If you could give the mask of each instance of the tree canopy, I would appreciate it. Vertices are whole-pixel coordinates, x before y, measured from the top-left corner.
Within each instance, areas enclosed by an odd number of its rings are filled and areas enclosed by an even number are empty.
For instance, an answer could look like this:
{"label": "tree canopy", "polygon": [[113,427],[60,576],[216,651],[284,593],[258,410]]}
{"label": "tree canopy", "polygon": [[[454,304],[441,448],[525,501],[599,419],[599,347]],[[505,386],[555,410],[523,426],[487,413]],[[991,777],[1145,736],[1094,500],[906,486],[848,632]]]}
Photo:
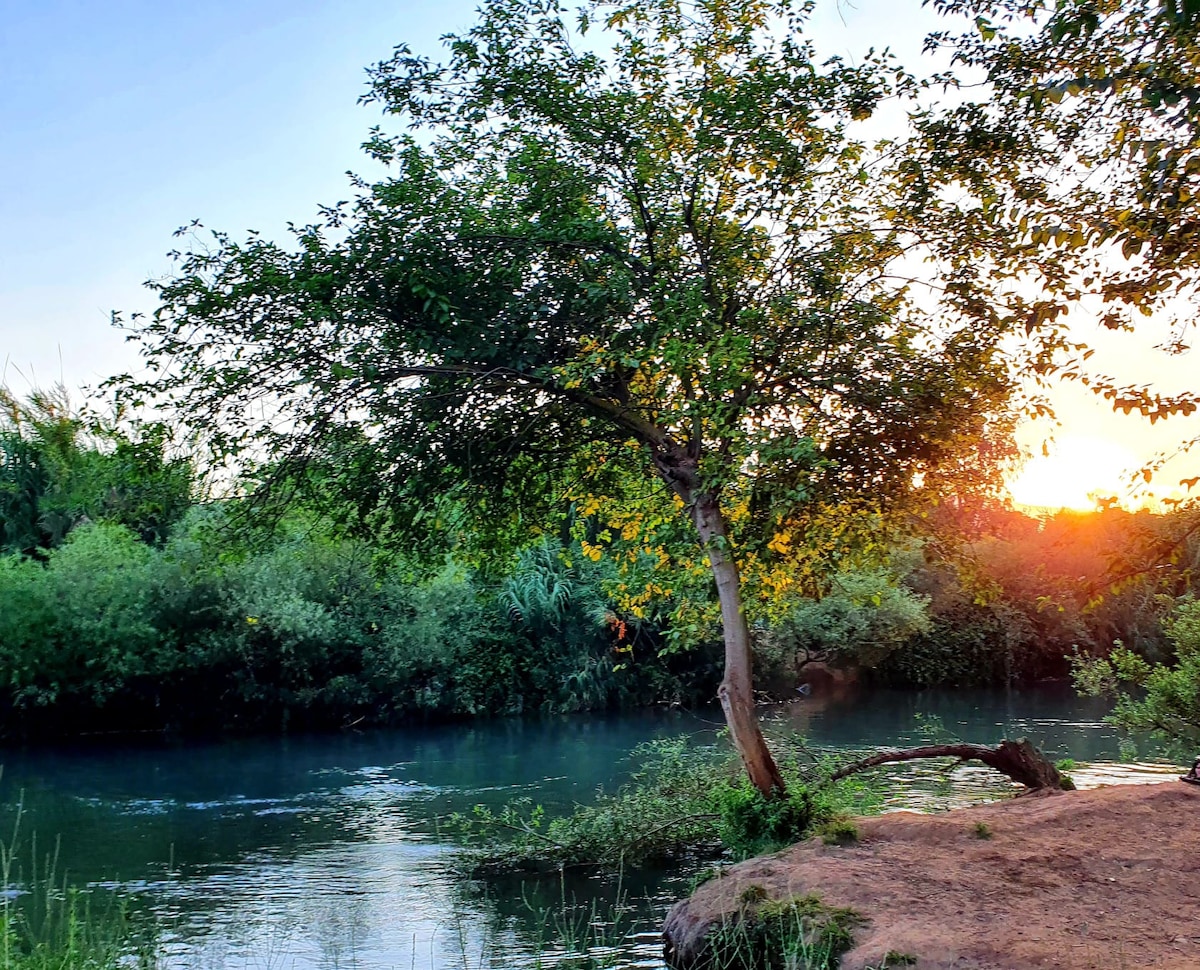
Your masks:
{"label": "tree canopy", "polygon": [[973,30],[933,34],[926,46],[950,50],[960,71],[981,79],[953,109],[926,116],[922,124],[929,141],[923,164],[976,200],[975,231],[989,240],[999,272],[976,280],[986,302],[1017,321],[1041,346],[1038,371],[1083,383],[1123,412],[1137,411],[1152,421],[1196,412],[1200,399],[1190,387],[1167,390],[1094,369],[1086,327],[1092,320],[1113,331],[1142,331],[1153,321],[1162,350],[1178,355],[1190,349],[1200,295],[1200,11],[1192,0],[932,0],[939,13],[973,17]]}
{"label": "tree canopy", "polygon": [[152,377],[127,383],[202,429],[218,455],[268,457],[289,474],[337,442],[359,442],[374,455],[373,475],[397,496],[461,489],[488,496],[533,481],[545,492],[549,471],[603,477],[610,468],[657,479],[664,487],[648,500],[690,522],[714,572],[726,642],[726,675],[720,694],[736,745],[755,785],[765,793],[783,784],[757,729],[751,692],[749,632],[741,602],[737,558],[746,547],[766,550],[799,509],[854,494],[881,510],[932,483],[977,443],[1006,402],[1012,379],[999,347],[1011,320],[977,312],[958,288],[913,287],[921,258],[933,254],[920,207],[928,187],[906,141],[869,139],[864,124],[885,101],[913,98],[920,86],[883,52],[854,63],[820,57],[804,32],[812,4],[781,1],[590,3],[574,19],[543,0],[490,0],[468,32],[448,39],[444,62],[403,49],[373,70],[369,99],[405,124],[401,134],[375,130],[366,148],[390,173],[294,232],[292,244],[213,233],[178,254],[178,273],[156,285],[161,307],[135,325]]}

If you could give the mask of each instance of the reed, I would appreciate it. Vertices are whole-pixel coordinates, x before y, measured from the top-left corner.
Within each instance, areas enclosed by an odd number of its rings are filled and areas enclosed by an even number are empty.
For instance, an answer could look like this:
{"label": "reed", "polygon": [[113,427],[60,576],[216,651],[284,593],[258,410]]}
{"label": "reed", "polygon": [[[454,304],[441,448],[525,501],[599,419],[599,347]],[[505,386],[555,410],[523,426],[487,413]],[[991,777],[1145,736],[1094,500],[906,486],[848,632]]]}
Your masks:
{"label": "reed", "polygon": [[23,800],[20,796],[12,807],[12,825],[0,843],[0,970],[153,970],[159,966],[156,938],[151,925],[133,915],[126,901],[110,893],[99,894],[71,886],[66,874],[59,869],[59,840],[48,849],[39,846],[35,832],[30,834],[27,845],[22,835]]}

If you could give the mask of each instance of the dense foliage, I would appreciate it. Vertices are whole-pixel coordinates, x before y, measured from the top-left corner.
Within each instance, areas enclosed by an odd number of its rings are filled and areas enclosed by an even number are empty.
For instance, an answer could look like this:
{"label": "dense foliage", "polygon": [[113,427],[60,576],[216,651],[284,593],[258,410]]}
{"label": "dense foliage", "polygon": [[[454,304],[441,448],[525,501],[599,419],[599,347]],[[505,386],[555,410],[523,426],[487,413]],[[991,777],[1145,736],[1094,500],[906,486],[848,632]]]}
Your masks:
{"label": "dense foliage", "polygon": [[794,740],[776,738],[773,743],[788,781],[788,797],[766,799],[739,775],[736,757],[725,747],[698,746],[681,737],[642,744],[632,755],[637,764],[628,782],[615,791],[599,793],[592,804],[578,806],[572,813],[550,818],[530,799],[515,800],[497,812],[480,805],[471,816],[454,816],[448,824],[470,846],[463,859],[475,873],[501,873],[513,869],[556,870],[566,866],[594,866],[616,870],[683,858],[730,857],[736,860],[776,850],[820,831],[834,838],[844,831],[845,816],[877,811],[882,803],[879,793],[856,778],[828,783],[834,761]]}
{"label": "dense foliage", "polygon": [[[132,444],[113,431],[101,440],[75,415],[66,440],[22,423],[7,439],[48,468],[105,470],[99,494],[63,474],[47,495],[73,494],[81,513],[40,534],[41,542],[0,557],[0,729],[30,737],[95,730],[246,731],[549,711],[591,710],[659,703],[702,703],[711,699],[719,676],[720,628],[713,613],[680,607],[712,596],[711,587],[673,588],[661,578],[662,551],[646,549],[637,529],[603,539],[583,508],[568,512],[559,529],[500,555],[490,541],[447,527],[439,541],[409,550],[365,536],[354,517],[296,502],[280,516],[263,517],[244,499],[191,504],[185,464],[162,459],[163,442],[141,444],[140,463],[120,463]],[[1192,512],[1063,514],[1041,521],[993,507],[987,515],[946,512],[924,538],[846,558],[803,592],[784,588],[754,611],[756,685],[775,697],[792,698],[814,663],[865,670],[879,682],[906,686],[1003,684],[1066,676],[1070,656],[1104,657],[1117,641],[1151,663],[1172,661],[1174,648],[1161,623],[1179,597],[1189,594],[1199,552]],[[161,505],[115,501],[112,496],[135,495],[147,468],[165,470],[173,524],[160,528]]]}
{"label": "dense foliage", "polygon": [[1117,706],[1109,720],[1128,731],[1148,733],[1175,746],[1186,745],[1184,749],[1191,756],[1200,737],[1200,602],[1189,597],[1178,606],[1164,626],[1174,649],[1174,659],[1168,663],[1150,663],[1142,656],[1119,642],[1111,654],[1102,658],[1079,658],[1075,668],[1076,684],[1086,693],[1116,696]]}
{"label": "dense foliage", "polygon": [[[1120,371],[1121,357],[1106,364],[1119,370],[1109,374],[1092,362],[1088,324],[1134,335],[1125,341],[1179,355],[1190,347],[1200,298],[1200,232],[1200,16],[1192,0],[931,0],[939,13],[973,20],[964,32],[948,29],[930,38],[927,45],[951,52],[960,77],[987,83],[963,84],[953,105],[918,121],[929,145],[920,162],[931,179],[951,173],[958,189],[951,207],[931,199],[927,217],[946,223],[945,239],[968,233],[989,258],[968,273],[973,296],[1023,324],[1041,350],[1034,371],[1079,382],[1125,413],[1136,411],[1152,420],[1195,413],[1200,404],[1194,387],[1139,383]],[[976,200],[977,209],[963,205],[962,193]]]}
{"label": "dense foliage", "polygon": [[35,391],[23,400],[0,385],[0,552],[34,553],[58,545],[78,522],[103,520],[125,524],[147,542],[160,542],[189,506],[193,489],[192,467],[186,460],[167,456],[168,432],[162,425],[132,424],[119,429],[117,422],[83,414],[73,407],[65,390],[60,387],[49,392]]}
{"label": "dense foliage", "polygon": [[569,568],[557,551],[540,546],[520,558],[505,581],[490,587],[464,566],[448,563],[431,573],[415,573],[401,562],[375,564],[373,551],[360,541],[338,538],[301,519],[289,519],[251,545],[234,539],[222,508],[194,508],[160,548],[146,545],[122,525],[97,523],[79,527],[42,561],[14,556],[0,561],[0,665],[6,673],[0,721],[36,733],[107,729],[270,730],[291,725],[327,726],[393,722],[400,719],[605,708],[707,699],[715,688],[715,663],[699,656],[659,658],[647,633],[644,647],[620,646],[600,603],[601,587],[582,556]]}

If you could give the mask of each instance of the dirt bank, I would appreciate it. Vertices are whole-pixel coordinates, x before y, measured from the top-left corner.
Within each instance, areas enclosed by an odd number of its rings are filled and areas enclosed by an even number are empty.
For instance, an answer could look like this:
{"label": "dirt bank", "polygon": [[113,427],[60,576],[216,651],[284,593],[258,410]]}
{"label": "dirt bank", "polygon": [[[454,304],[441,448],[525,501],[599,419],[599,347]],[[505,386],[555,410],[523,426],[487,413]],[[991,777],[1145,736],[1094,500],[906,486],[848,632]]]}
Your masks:
{"label": "dirt bank", "polygon": [[888,952],[913,955],[923,970],[1023,970],[1030,967],[1069,970],[1159,967],[1200,970],[1200,787],[1170,782],[1156,785],[1129,785],[1018,798],[932,816],[903,812],[860,821],[860,842],[844,847],[807,843],[732,867],[671,910],[665,928],[669,962],[684,967],[699,951],[706,931],[736,910],[747,886],[759,885],[774,899],[816,894],[828,905],[850,907],[867,919],[841,966],[853,970],[879,965]]}

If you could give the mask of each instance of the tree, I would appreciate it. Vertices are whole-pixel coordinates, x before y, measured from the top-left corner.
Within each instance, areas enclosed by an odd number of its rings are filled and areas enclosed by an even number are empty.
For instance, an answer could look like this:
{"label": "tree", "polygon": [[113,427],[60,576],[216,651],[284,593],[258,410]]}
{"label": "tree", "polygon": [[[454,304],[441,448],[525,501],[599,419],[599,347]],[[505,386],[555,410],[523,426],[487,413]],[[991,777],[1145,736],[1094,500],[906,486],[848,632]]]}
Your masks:
{"label": "tree", "polygon": [[291,477],[329,436],[368,441],[394,494],[516,494],[531,480],[545,493],[558,473],[650,475],[664,486],[645,500],[687,524],[707,556],[720,606],[726,654],[720,698],[735,744],[752,782],[764,795],[783,790],[783,781],[758,728],[751,687],[751,648],[738,567],[739,554],[786,555],[768,545],[803,509],[854,495],[877,511],[894,507],[981,433],[1011,391],[1006,363],[997,347],[1002,325],[982,325],[949,300],[911,290],[912,266],[924,250],[902,143],[867,141],[861,126],[885,100],[912,96],[918,86],[884,54],[872,53],[857,65],[818,57],[802,33],[811,5],[784,0],[592,3],[570,24],[555,2],[488,0],[475,27],[448,41],[447,61],[438,64],[402,48],[374,69],[368,98],[408,124],[407,134],[373,133],[366,149],[392,173],[295,232],[291,248],[252,235],[242,243],[218,232],[178,254],[178,274],[155,285],[161,307],[132,326],[153,373],[147,381],[124,380],[130,393],[176,409],[223,456],[269,457]]}
{"label": "tree", "polygon": [[[1169,392],[1096,371],[1079,323],[1092,319],[1112,331],[1135,331],[1153,317],[1170,329],[1161,349],[1177,354],[1187,351],[1200,299],[1200,6],[1187,0],[931,0],[939,13],[973,17],[972,30],[933,34],[926,46],[951,50],[961,72],[983,77],[984,83],[951,110],[927,114],[921,124],[928,143],[917,164],[932,185],[954,184],[958,196],[944,214],[962,228],[940,234],[947,242],[969,225],[993,258],[964,276],[963,287],[980,305],[1019,324],[1037,345],[1036,372],[1082,383],[1127,414],[1134,410],[1155,421],[1174,415],[1190,415],[1200,407],[1200,397],[1190,389]],[[976,202],[974,208],[962,204],[964,192]]]}
{"label": "tree", "polygon": [[84,520],[103,521],[129,526],[146,542],[163,543],[170,527],[180,519],[190,504],[193,478],[191,465],[185,458],[167,456],[169,434],[162,424],[136,422],[129,426],[75,409],[62,386],[47,391],[33,390],[24,401],[0,385],[0,551],[39,555],[63,542],[72,528]]}

